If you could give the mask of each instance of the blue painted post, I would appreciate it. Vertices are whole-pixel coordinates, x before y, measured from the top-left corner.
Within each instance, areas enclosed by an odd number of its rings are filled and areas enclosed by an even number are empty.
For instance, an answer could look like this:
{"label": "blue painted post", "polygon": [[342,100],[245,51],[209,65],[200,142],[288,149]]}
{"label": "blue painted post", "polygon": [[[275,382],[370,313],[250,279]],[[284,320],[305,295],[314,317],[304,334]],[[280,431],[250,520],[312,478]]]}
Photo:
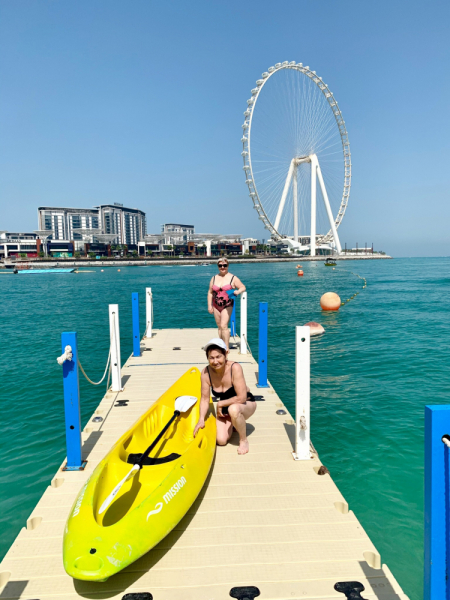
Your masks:
{"label": "blue painted post", "polygon": [[448,564],[450,560],[450,536],[449,459],[449,448],[442,442],[442,437],[450,434],[450,405],[440,406],[433,405],[425,407],[425,491],[424,572],[424,600],[450,600],[450,585]]}
{"label": "blue painted post", "polygon": [[230,321],[231,335],[233,338],[236,334],[236,307],[237,297],[234,298],[233,308]]}
{"label": "blue painted post", "polygon": [[259,360],[258,379],[257,388],[268,388],[269,386],[267,380],[267,366],[268,344],[268,302],[260,302],[259,305],[259,352],[258,350]]}
{"label": "blue painted post", "polygon": [[132,294],[132,316],[133,338],[133,356],[138,358],[141,354],[140,349],[140,343],[139,320],[139,294],[136,292]]}
{"label": "blue painted post", "polygon": [[72,361],[66,360],[63,364],[63,383],[66,433],[67,461],[66,470],[80,470],[83,466],[81,446],[81,427],[78,365],[77,332],[65,332],[61,334],[62,351],[64,354],[66,346],[70,346],[72,350]]}

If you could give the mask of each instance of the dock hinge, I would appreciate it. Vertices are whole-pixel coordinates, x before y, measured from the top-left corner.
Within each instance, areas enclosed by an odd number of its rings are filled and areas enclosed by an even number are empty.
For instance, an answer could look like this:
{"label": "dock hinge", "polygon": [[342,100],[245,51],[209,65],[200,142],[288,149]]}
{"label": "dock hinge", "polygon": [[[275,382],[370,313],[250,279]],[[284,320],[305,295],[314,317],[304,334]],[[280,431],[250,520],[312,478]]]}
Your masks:
{"label": "dock hinge", "polygon": [[238,600],[253,600],[260,595],[260,591],[257,587],[253,586],[244,586],[240,587],[235,587],[230,590],[230,596]]}
{"label": "dock hinge", "polygon": [[346,595],[347,600],[367,600],[362,597],[360,593],[365,590],[365,589],[362,583],[355,581],[351,581],[347,582],[337,582],[334,587],[335,590]]}

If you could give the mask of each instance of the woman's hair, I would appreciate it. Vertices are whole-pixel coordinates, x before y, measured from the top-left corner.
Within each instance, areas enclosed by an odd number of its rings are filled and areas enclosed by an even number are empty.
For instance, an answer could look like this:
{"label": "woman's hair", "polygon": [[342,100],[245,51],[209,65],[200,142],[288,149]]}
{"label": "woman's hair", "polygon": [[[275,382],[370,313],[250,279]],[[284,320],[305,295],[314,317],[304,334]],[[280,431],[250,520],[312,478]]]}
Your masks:
{"label": "woman's hair", "polygon": [[212,350],[216,350],[220,352],[222,355],[226,356],[226,351],[222,348],[220,346],[214,345],[210,345],[206,350],[206,357],[209,358],[209,354]]}
{"label": "woman's hair", "polygon": [[227,263],[225,264],[229,265],[229,262],[227,258],[222,257],[218,259],[217,264],[222,263]]}

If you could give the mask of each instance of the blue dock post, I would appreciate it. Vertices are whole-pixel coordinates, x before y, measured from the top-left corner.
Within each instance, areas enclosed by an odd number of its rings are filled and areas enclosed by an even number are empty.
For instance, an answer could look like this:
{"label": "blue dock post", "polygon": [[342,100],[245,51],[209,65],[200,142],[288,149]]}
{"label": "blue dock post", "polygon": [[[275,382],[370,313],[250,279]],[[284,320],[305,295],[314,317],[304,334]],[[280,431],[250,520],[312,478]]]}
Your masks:
{"label": "blue dock post", "polygon": [[425,407],[425,485],[424,578],[424,600],[449,600],[450,596],[449,566],[450,558],[450,524],[449,447],[442,442],[443,436],[450,436],[450,405],[433,405]]}
{"label": "blue dock post", "polygon": [[63,364],[63,381],[66,435],[67,455],[67,462],[65,470],[80,470],[84,468],[85,462],[82,462],[81,435],[80,399],[79,388],[78,365],[77,332],[64,332],[61,336],[62,350],[64,354],[66,346],[70,346],[72,351],[72,360],[66,360]]}
{"label": "blue dock post", "polygon": [[235,296],[233,304],[233,308],[230,321],[231,336],[235,338],[236,332],[236,304],[237,300]]}
{"label": "blue dock post", "polygon": [[133,339],[133,356],[138,357],[141,355],[140,348],[139,318],[139,294],[136,292],[132,294],[132,317]]}
{"label": "blue dock post", "polygon": [[259,358],[258,379],[257,388],[268,388],[269,386],[267,380],[267,367],[268,345],[268,302],[259,302],[259,349],[258,354]]}

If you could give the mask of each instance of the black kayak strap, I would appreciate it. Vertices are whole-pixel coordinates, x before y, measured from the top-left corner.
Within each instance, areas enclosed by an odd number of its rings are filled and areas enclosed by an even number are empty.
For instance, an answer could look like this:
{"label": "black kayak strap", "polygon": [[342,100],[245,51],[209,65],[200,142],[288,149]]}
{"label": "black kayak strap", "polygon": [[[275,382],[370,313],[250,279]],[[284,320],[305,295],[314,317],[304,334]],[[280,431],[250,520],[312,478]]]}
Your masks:
{"label": "black kayak strap", "polygon": [[[176,453],[172,453],[164,457],[157,458],[153,457],[146,457],[141,465],[144,466],[159,465],[173,461],[179,458],[181,455]],[[129,454],[127,458],[127,464],[138,464],[142,457],[142,453],[137,453],[133,454]]]}

